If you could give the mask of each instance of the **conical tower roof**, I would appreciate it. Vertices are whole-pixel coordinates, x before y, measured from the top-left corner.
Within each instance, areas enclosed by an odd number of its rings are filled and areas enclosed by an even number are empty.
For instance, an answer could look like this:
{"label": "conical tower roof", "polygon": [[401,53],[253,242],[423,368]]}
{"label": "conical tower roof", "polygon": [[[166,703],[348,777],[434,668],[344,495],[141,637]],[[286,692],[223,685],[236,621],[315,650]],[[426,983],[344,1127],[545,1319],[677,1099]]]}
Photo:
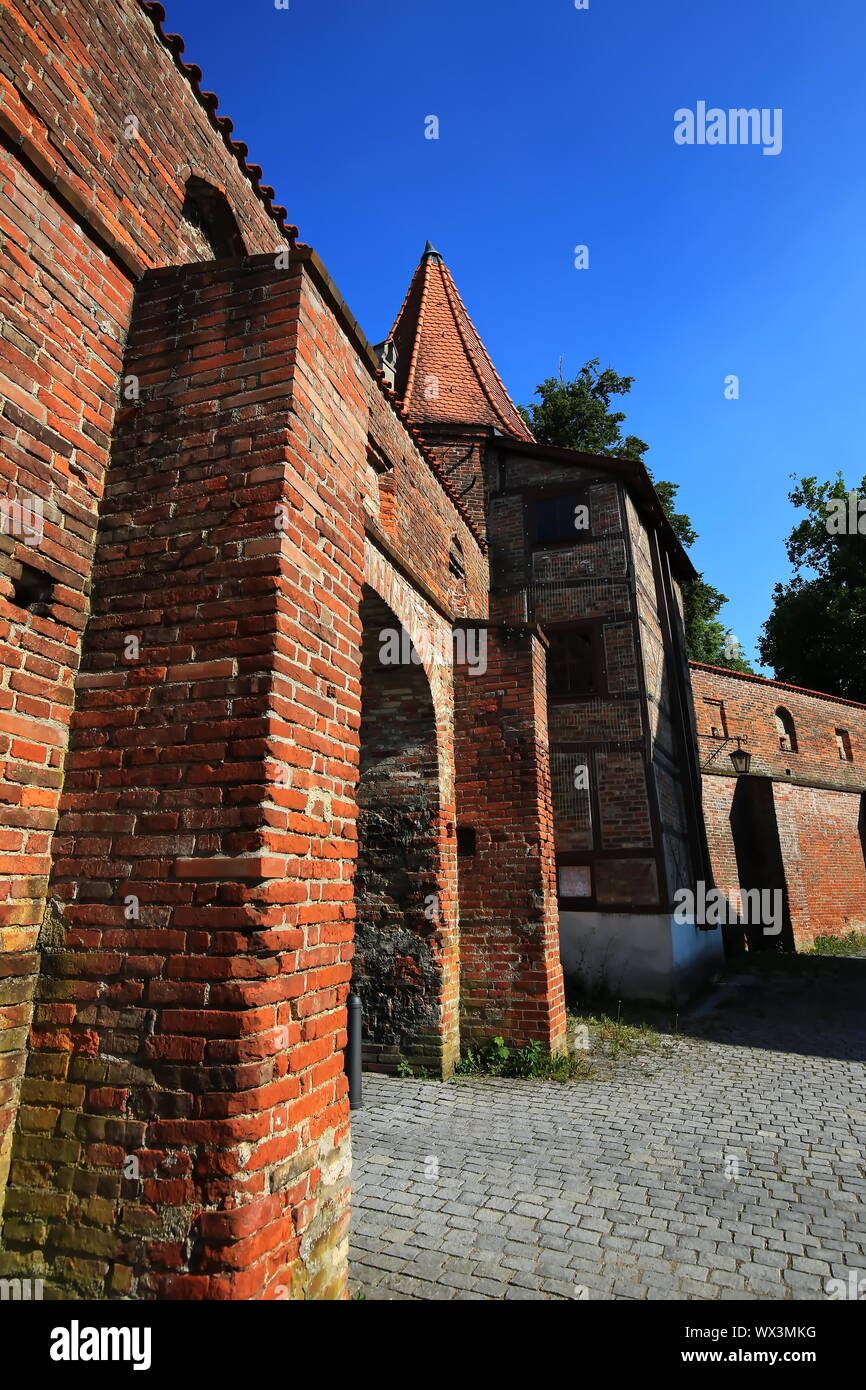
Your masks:
{"label": "conical tower roof", "polygon": [[508,394],[470,318],[443,258],[428,242],[391,333],[397,355],[395,389],[415,424],[460,424],[487,425],[527,442],[534,438]]}

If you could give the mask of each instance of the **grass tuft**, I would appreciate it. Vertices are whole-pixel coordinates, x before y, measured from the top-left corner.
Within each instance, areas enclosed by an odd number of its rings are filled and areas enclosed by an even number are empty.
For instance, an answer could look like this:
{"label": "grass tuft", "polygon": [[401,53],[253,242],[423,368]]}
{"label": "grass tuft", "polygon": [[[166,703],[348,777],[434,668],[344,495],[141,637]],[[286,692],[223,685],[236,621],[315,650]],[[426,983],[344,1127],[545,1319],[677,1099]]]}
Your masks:
{"label": "grass tuft", "polygon": [[805,955],[834,956],[849,955],[853,951],[866,950],[866,931],[853,930],[842,936],[817,936],[814,940],[811,948],[799,953]]}
{"label": "grass tuft", "polygon": [[483,1047],[467,1048],[456,1068],[457,1075],[483,1075],[509,1078],[551,1080],[561,1082],[585,1080],[597,1075],[597,1063],[616,1059],[635,1057],[659,1048],[659,1035],[646,1024],[635,1026],[601,1015],[586,1015],[570,1012],[568,1016],[568,1051],[561,1055],[551,1054],[538,1040],[519,1048],[510,1048],[501,1036],[495,1037]]}

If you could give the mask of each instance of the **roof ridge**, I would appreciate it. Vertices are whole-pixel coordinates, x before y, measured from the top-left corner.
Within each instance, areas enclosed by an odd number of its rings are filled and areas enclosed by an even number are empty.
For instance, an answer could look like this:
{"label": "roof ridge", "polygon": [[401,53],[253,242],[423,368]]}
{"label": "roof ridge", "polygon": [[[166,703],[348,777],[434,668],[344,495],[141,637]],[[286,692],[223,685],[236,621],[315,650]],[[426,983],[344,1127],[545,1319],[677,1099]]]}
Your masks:
{"label": "roof ridge", "polygon": [[471,317],[461,296],[448,266],[440,259],[440,264],[443,274],[443,285],[457,330],[473,368],[480,386],[495,413],[507,429],[509,421],[490,391],[477,362],[475,353],[465,334],[451,297],[452,291],[463,314],[484,354],[489,367],[506,400],[525,431],[525,438],[530,441],[534,438],[510,396],[486,348],[479,332]]}
{"label": "roof ridge", "polygon": [[410,400],[419,356],[424,320],[425,304],[429,287],[429,259],[425,256],[419,265],[410,283],[410,293],[418,275],[422,274],[422,280],[417,321],[417,330],[415,334],[403,398],[406,401]]}

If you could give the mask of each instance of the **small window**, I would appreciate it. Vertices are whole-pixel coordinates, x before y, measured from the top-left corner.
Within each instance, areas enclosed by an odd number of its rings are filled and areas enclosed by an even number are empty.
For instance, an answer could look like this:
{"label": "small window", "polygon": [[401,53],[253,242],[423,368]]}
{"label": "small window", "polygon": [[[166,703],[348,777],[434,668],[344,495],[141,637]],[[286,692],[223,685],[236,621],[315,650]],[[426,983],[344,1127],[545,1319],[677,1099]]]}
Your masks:
{"label": "small window", "polygon": [[710,728],[711,737],[722,739],[727,738],[728,730],[723,700],[705,699],[706,713]]}
{"label": "small window", "polygon": [[17,578],[13,577],[13,603],[20,608],[42,617],[52,617],[51,606],[53,595],[53,582],[49,576],[25,564],[20,564],[21,573]]}
{"label": "small window", "polygon": [[589,532],[589,510],[586,501],[576,494],[563,496],[535,499],[535,543],[539,545],[556,544],[578,540]]}
{"label": "small window", "polygon": [[558,870],[558,895],[559,899],[588,898],[592,897],[592,880],[591,869],[589,865],[559,865]]}
{"label": "small window", "polygon": [[247,254],[246,247],[229,201],[219,189],[196,176],[192,176],[187,180],[182,215],[187,225],[195,231],[200,253],[209,259],[236,258]]}
{"label": "small window", "polygon": [[467,611],[467,586],[464,553],[458,537],[454,535],[450,543],[448,559],[450,602],[457,616],[465,616]]}
{"label": "small window", "polygon": [[853,758],[850,736],[848,730],[836,728],[835,732],[838,754],[840,760],[851,762]]}
{"label": "small window", "polygon": [[775,723],[781,751],[798,752],[798,743],[794,721],[789,711],[780,706],[775,713]]}
{"label": "small window", "polygon": [[457,825],[457,852],[459,857],[467,857],[475,855],[476,851],[476,831],[474,827]]}
{"label": "small window", "polygon": [[465,581],[465,564],[463,552],[459,539],[456,536],[452,539],[449,551],[449,570],[451,574],[457,581]]}
{"label": "small window", "polygon": [[378,474],[385,474],[393,471],[393,463],[383,449],[371,439],[368,439],[367,452],[368,465]]}
{"label": "small window", "polygon": [[547,655],[547,676],[548,696],[552,699],[562,699],[596,693],[599,683],[596,668],[594,633],[592,629],[575,627],[548,630],[549,647]]}

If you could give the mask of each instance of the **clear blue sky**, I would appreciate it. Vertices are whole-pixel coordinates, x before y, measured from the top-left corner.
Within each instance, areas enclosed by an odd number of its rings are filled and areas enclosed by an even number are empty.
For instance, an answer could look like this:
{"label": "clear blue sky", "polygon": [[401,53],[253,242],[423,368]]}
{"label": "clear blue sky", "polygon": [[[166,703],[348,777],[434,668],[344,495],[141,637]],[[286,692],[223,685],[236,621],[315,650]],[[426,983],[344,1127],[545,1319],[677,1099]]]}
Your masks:
{"label": "clear blue sky", "polygon": [[[560,360],[572,375],[591,356],[634,378],[626,428],[648,441],[654,474],[681,483],[679,501],[701,534],[692,558],[731,601],[723,615],[751,656],[775,583],[789,573],[783,542],[796,516],[786,497],[790,473],[828,475],[841,468],[852,487],[864,474],[864,334],[866,330],[866,2],[847,0],[593,0],[586,11],[565,0],[296,0],[283,11],[270,0],[166,0],[167,28],[185,35],[187,60],[198,62],[210,87],[305,240],[316,247],[371,342],[385,337],[428,236],[443,254],[511,395],[523,404]],[[776,157],[754,146],[680,147],[673,140],[675,110],[703,102],[712,107],[782,108],[783,149]],[[589,246],[590,270],[574,269],[574,246]],[[724,399],[727,375],[740,377],[740,400]],[[428,115],[440,120],[439,141],[423,138]]]}

